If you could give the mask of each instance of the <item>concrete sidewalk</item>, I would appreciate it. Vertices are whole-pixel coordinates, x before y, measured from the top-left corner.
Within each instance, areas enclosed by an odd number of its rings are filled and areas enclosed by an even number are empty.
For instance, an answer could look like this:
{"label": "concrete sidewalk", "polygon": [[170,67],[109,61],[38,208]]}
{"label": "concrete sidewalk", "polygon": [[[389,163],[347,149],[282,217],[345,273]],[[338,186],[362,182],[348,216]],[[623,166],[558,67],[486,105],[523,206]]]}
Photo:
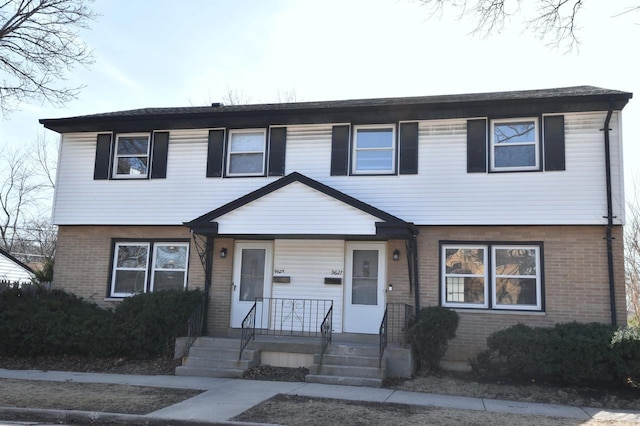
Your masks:
{"label": "concrete sidewalk", "polygon": [[539,415],[583,419],[614,420],[640,423],[640,412],[620,410],[608,410],[595,408],[465,397],[422,393],[380,388],[369,388],[294,382],[279,382],[236,379],[171,376],[150,376],[27,370],[12,370],[0,369],[0,378],[87,383],[102,383],[204,390],[203,394],[143,416],[144,418],[194,422],[225,422],[261,402],[277,394],[284,394],[361,401],[380,402],[495,412]]}

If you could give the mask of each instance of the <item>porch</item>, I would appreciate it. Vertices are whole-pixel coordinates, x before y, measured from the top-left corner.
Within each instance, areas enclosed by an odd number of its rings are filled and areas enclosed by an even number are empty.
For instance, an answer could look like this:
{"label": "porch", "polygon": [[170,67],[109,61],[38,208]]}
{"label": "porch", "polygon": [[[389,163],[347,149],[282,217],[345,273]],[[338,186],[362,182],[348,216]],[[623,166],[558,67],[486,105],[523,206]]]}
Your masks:
{"label": "porch", "polygon": [[[413,307],[403,304],[387,304],[377,335],[356,333],[333,333],[331,326],[333,307],[331,301],[321,300],[259,298],[246,316],[241,329],[230,329],[229,337],[208,337],[199,335],[199,330],[190,327],[191,335],[176,342],[176,354],[183,354],[183,365],[176,368],[176,375],[186,375],[224,377],[241,377],[247,369],[259,365],[296,368],[305,367],[309,369],[308,382],[380,387],[386,377],[410,377],[415,369],[412,353],[407,342],[406,332],[413,317]],[[326,313],[320,315],[320,307],[326,307]],[[199,321],[198,312],[192,321]]]}

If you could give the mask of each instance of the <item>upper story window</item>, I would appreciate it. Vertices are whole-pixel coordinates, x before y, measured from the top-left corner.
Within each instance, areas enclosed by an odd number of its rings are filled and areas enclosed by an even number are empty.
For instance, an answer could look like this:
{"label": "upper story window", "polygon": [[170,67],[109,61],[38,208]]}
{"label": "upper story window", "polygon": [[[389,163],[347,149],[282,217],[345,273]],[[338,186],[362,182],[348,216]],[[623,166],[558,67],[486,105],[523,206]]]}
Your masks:
{"label": "upper story window", "polygon": [[148,174],[150,143],[150,139],[149,134],[124,134],[117,136],[114,162],[113,177],[118,178],[146,178]]}
{"label": "upper story window", "polygon": [[266,130],[230,130],[229,137],[227,167],[227,176],[260,176],[264,175],[265,160]]}
{"label": "upper story window", "polygon": [[356,126],[355,129],[353,149],[353,165],[352,170],[353,174],[391,174],[395,173],[395,126]]}
{"label": "upper story window", "polygon": [[529,170],[539,170],[538,118],[520,118],[518,119],[504,119],[491,121],[491,147],[492,151],[491,160],[491,170],[498,171]]}

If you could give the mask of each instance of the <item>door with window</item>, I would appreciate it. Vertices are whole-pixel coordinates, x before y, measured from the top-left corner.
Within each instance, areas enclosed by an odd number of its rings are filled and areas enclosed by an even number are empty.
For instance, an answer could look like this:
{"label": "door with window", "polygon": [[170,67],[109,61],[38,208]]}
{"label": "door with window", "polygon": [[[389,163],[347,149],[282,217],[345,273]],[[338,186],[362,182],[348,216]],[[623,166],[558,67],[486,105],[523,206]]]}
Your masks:
{"label": "door with window", "polygon": [[385,293],[384,289],[386,278],[386,266],[385,243],[349,243],[347,247],[345,267],[344,332],[378,334],[385,307]]}
{"label": "door with window", "polygon": [[256,327],[262,326],[267,328],[267,309],[262,309],[263,304],[259,298],[271,296],[272,268],[272,242],[238,242],[235,247],[233,273],[231,316],[231,327],[240,329],[243,320],[258,298],[257,310]]}

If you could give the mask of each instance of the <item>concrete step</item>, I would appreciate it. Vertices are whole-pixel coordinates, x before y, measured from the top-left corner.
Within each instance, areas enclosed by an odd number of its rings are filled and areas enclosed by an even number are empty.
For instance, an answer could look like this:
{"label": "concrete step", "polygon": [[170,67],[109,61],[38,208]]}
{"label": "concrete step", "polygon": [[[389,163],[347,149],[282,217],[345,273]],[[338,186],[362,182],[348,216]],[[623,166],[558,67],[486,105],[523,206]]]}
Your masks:
{"label": "concrete step", "polygon": [[192,347],[203,347],[225,349],[231,349],[240,350],[240,340],[238,339],[225,338],[213,337],[207,337],[201,336],[196,339]]}
{"label": "concrete step", "polygon": [[328,354],[335,355],[344,355],[366,357],[373,357],[377,358],[379,355],[379,346],[373,345],[361,345],[337,344],[332,344]]}
{"label": "concrete step", "polygon": [[374,387],[381,388],[384,380],[377,378],[367,378],[357,377],[341,376],[319,375],[314,375],[310,374],[306,376],[306,382],[315,383],[341,385],[368,387]]}
{"label": "concrete step", "polygon": [[[192,346],[188,355],[189,357],[194,356],[203,358],[207,358],[223,360],[238,360],[239,350],[238,348],[232,349]],[[247,360],[251,360],[258,359],[259,355],[258,351],[245,349],[242,355],[242,359]]]}
{"label": "concrete step", "polygon": [[[375,368],[379,368],[379,357],[368,357],[345,355],[337,355],[329,353],[324,355],[322,359],[322,363],[326,365],[329,364],[348,366],[370,367]],[[316,354],[314,357],[314,364],[320,364],[320,355]],[[385,360],[383,358],[383,366]]]}
{"label": "concrete step", "polygon": [[226,360],[207,358],[192,356],[190,355],[183,364],[187,367],[202,368],[231,369],[240,369],[245,370],[258,364],[257,360]]}
{"label": "concrete step", "polygon": [[328,364],[323,363],[322,365],[313,365],[309,367],[310,374],[317,375],[345,377],[362,378],[369,378],[384,379],[386,376],[386,372],[384,368],[372,367],[359,367],[348,365],[348,366]]}
{"label": "concrete step", "polygon": [[243,369],[206,368],[198,367],[178,366],[175,371],[175,376],[185,376],[208,377],[235,378],[241,378],[245,370]]}

